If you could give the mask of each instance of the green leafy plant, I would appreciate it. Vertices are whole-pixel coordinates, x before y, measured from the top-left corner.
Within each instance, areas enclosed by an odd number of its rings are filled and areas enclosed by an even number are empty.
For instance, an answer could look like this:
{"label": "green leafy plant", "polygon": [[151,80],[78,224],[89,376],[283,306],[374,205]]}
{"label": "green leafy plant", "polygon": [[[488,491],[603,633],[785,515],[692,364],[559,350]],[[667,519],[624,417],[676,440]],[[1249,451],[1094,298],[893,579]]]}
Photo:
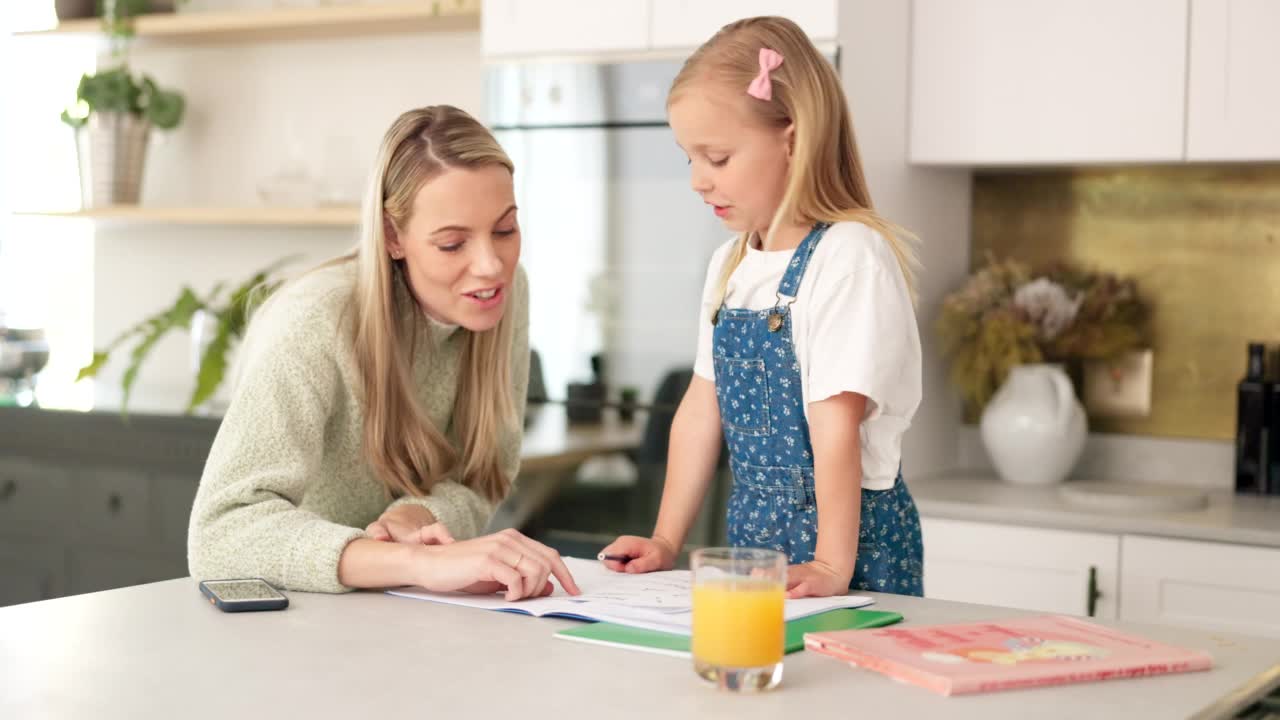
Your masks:
{"label": "green leafy plant", "polygon": [[936,329],[951,364],[950,380],[960,391],[970,417],[977,415],[1004,381],[1009,371],[1017,365],[1041,362],[1071,363],[1087,360],[1109,360],[1146,345],[1149,309],[1139,296],[1135,281],[1062,263],[1036,270],[1016,260],[997,261],[990,257],[986,266],[970,276],[965,285],[944,299]]}
{"label": "green leafy plant", "polygon": [[136,78],[125,64],[117,67],[82,76],[77,89],[77,102],[72,108],[62,111],[62,121],[75,129],[84,126],[93,112],[114,112],[127,113],[144,118],[159,129],[173,129],[181,123],[185,110],[185,99],[179,92],[161,89],[147,74]]}
{"label": "green leafy plant", "polygon": [[80,369],[77,380],[96,376],[109,360],[111,354],[129,340],[137,340],[129,355],[129,363],[122,376],[122,414],[127,414],[128,401],[142,364],[158,342],[171,331],[183,329],[190,330],[193,319],[200,310],[209,313],[214,317],[214,333],[201,357],[195,385],[186,410],[189,414],[212,397],[225,378],[230,350],[244,335],[251,312],[282,284],[283,280],[273,276],[279,268],[294,259],[290,257],[281,260],[257,272],[224,295],[225,284],[218,284],[203,298],[187,286],[183,287],[173,304],[124,331],[103,349],[95,352],[91,363]]}
{"label": "green leafy plant", "polygon": [[94,73],[83,74],[78,85],[76,104],[62,112],[61,119],[73,128],[83,127],[94,112],[109,112],[128,113],[145,119],[158,129],[172,129],[181,124],[185,111],[185,97],[179,92],[162,88],[148,75],[135,76],[130,70],[126,60],[128,45],[134,35],[133,18],[150,10],[150,0],[99,0],[98,7],[104,30],[110,40],[112,54],[120,61],[116,66]]}
{"label": "green leafy plant", "polygon": [[124,47],[118,43],[131,39],[134,35],[133,18],[149,11],[151,4],[150,0],[97,0],[98,14],[102,18],[103,28],[115,46],[114,50],[118,51]]}

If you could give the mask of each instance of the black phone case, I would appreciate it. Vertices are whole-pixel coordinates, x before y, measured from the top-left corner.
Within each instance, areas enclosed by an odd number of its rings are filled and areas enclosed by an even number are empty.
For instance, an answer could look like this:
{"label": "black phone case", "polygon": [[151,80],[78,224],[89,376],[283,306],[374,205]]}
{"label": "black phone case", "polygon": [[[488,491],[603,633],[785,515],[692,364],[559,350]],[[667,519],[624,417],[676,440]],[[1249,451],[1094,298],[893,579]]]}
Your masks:
{"label": "black phone case", "polygon": [[202,594],[215,606],[224,612],[240,612],[282,610],[287,608],[289,604],[288,598],[238,601],[224,601],[219,597],[201,581],[198,586]]}

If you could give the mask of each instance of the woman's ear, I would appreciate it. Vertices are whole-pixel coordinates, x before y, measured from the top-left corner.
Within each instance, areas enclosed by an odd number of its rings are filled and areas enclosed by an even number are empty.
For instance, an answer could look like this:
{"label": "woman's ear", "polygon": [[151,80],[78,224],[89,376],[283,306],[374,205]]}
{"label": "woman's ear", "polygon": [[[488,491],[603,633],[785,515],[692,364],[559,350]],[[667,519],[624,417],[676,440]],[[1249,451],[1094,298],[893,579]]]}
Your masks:
{"label": "woman's ear", "polygon": [[386,249],[391,258],[398,260],[404,258],[404,251],[394,226],[389,217],[384,214],[383,219],[383,226]]}

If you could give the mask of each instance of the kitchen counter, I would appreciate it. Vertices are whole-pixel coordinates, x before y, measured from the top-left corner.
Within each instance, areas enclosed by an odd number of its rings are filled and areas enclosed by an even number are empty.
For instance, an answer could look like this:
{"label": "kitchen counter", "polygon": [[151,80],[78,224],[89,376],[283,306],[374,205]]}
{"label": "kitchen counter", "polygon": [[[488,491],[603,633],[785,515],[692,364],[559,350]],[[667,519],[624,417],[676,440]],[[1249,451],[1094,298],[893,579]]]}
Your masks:
{"label": "kitchen counter", "polygon": [[[52,717],[138,718],[331,717],[396,717],[645,718],[811,718],[844,717],[1054,718],[1103,717],[1145,718],[1228,717],[1280,683],[1280,641],[1185,629],[1103,622],[1159,641],[1209,651],[1216,663],[1210,671],[947,698],[807,651],[787,656],[781,689],[761,696],[735,696],[717,691],[695,676],[687,659],[561,641],[552,633],[573,623],[429,603],[376,593],[329,595],[290,593],[291,607],[281,612],[225,614],[207,604],[189,577],[158,583],[0,609],[0,717],[13,720]],[[872,593],[878,609],[901,612],[911,625],[990,620],[1029,614],[1010,609]]]}
{"label": "kitchen counter", "polygon": [[1034,527],[1116,534],[1130,534],[1276,547],[1280,547],[1280,496],[1261,497],[1237,495],[1220,491],[1208,491],[1208,506],[1202,509],[1171,512],[1108,512],[1075,504],[1064,496],[1058,487],[1026,487],[1005,483],[991,476],[958,472],[907,479],[921,516]]}

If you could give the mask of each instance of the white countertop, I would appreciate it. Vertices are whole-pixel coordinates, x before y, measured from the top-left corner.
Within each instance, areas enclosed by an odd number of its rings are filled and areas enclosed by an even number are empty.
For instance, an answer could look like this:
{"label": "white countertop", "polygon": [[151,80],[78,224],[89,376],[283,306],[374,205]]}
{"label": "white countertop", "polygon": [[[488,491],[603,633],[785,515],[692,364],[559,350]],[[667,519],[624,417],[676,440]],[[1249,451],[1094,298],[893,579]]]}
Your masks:
{"label": "white countertop", "polygon": [[908,485],[922,516],[1104,533],[1145,535],[1276,547],[1280,547],[1280,496],[1241,496],[1221,491],[1208,491],[1208,507],[1198,510],[1171,512],[1108,512],[1078,506],[1067,500],[1056,487],[1031,487],[1011,485],[989,476],[956,472],[918,478],[908,478]]}
{"label": "white countertop", "polygon": [[[1165,642],[1206,650],[1216,658],[1212,671],[947,698],[808,652],[786,656],[783,687],[764,696],[734,696],[716,691],[694,675],[689,660],[555,640],[551,634],[571,622],[433,604],[376,593],[331,596],[289,592],[292,607],[282,612],[225,614],[207,604],[190,578],[0,609],[0,717],[10,720],[33,718],[311,718],[334,717],[387,718],[645,718],[818,718],[833,717],[1076,718],[1080,717],[1189,718],[1243,687],[1242,704],[1280,682],[1280,642],[1177,628],[1108,623]],[[878,608],[902,612],[911,624],[972,621],[1030,614],[1001,608],[875,594]]]}

